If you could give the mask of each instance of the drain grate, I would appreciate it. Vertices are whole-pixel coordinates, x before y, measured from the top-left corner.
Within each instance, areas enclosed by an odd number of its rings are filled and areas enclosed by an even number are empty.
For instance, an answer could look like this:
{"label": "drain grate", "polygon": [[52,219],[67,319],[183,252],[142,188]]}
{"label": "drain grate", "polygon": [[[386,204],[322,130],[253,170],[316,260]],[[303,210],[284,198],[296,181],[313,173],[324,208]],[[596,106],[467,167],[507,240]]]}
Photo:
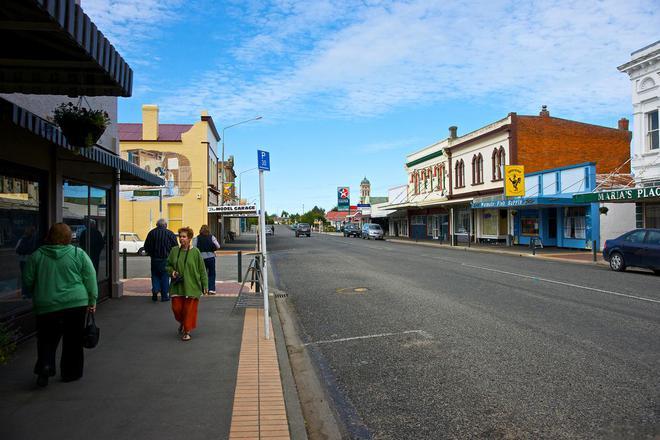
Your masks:
{"label": "drain grate", "polygon": [[288,294],[286,293],[277,293],[273,295],[275,296],[273,297],[278,298],[288,298]]}

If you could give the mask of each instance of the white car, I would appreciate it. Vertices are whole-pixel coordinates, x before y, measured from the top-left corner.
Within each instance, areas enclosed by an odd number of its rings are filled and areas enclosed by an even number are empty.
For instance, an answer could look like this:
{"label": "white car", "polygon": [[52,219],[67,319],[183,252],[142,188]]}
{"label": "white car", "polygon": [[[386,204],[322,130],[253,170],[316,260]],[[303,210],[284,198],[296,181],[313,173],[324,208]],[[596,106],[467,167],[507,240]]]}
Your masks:
{"label": "white car", "polygon": [[144,247],[144,241],[140,240],[139,236],[135,233],[129,232],[120,232],[119,251],[121,254],[125,248],[128,253],[137,254],[141,256],[147,255]]}

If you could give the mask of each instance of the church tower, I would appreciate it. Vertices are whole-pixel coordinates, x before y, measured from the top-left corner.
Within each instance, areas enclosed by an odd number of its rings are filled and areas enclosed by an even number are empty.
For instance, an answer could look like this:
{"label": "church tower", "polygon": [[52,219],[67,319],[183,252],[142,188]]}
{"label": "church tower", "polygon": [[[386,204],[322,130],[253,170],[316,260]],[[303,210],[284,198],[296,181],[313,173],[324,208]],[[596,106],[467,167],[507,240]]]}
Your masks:
{"label": "church tower", "polygon": [[361,181],[360,186],[360,203],[363,204],[369,204],[370,202],[370,183],[369,181],[366,177]]}

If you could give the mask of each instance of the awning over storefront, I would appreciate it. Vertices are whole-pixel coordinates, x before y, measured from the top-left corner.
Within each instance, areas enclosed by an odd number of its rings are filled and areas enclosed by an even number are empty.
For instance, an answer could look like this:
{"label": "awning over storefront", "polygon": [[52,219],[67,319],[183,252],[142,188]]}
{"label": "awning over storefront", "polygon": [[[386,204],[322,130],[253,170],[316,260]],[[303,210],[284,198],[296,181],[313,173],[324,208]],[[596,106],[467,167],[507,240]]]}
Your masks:
{"label": "awning over storefront", "polygon": [[589,193],[577,194],[573,196],[573,200],[580,203],[598,202],[617,203],[628,203],[638,201],[643,201],[649,199],[655,199],[660,198],[660,186],[652,186],[648,187],[624,188],[615,190],[603,191]]}
{"label": "awning over storefront", "polygon": [[[54,125],[17,105],[6,100],[0,98],[0,118],[7,118],[14,124],[58,146],[70,151],[76,150],[70,145],[60,130]],[[118,170],[120,174],[120,180],[122,184],[137,185],[147,185],[160,186],[164,185],[164,180],[121,158],[99,147],[94,147],[83,149],[79,152],[80,156],[102,165]]]}
{"label": "awning over storefront", "polygon": [[576,202],[572,197],[563,197],[542,196],[538,197],[519,197],[507,199],[501,199],[481,201],[476,201],[471,203],[471,208],[476,209],[509,208],[519,208],[545,206],[559,206],[583,204],[589,202]]}
{"label": "awning over storefront", "polygon": [[74,96],[131,96],[133,73],[130,67],[74,0],[1,0],[0,5],[0,88],[0,93],[55,94]]}

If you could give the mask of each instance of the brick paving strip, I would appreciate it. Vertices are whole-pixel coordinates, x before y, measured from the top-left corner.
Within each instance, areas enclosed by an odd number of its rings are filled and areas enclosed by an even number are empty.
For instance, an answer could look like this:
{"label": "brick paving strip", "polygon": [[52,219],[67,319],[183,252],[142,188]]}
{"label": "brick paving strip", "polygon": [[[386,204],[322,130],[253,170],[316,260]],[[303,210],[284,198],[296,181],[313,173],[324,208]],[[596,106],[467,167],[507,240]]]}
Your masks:
{"label": "brick paving strip", "polygon": [[[123,294],[127,296],[151,296],[151,278],[132,278],[123,280],[124,291]],[[237,297],[241,284],[233,281],[216,281],[216,294],[208,296],[208,298],[219,297]]]}
{"label": "brick paving strip", "polygon": [[[230,432],[229,439],[260,439],[279,440],[290,439],[290,436],[275,344],[273,337],[269,340],[265,340],[263,328],[263,309],[248,308],[245,312],[244,323],[239,361]],[[273,335],[272,324],[270,334]]]}

